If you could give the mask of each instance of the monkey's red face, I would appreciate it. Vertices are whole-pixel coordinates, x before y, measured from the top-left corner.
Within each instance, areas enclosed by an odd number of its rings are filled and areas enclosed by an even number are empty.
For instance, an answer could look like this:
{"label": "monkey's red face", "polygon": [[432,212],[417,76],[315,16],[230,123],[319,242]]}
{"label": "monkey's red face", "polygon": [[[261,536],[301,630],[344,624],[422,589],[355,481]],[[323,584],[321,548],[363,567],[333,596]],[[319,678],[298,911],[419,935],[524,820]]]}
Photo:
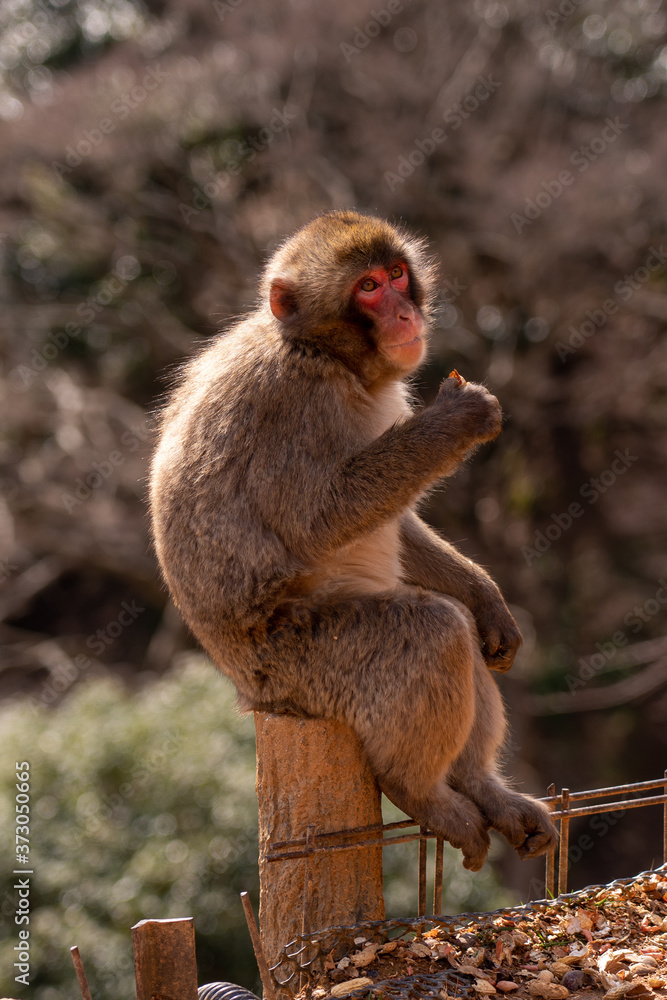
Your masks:
{"label": "monkey's red face", "polygon": [[400,370],[411,371],[421,362],[425,348],[424,341],[425,325],[421,313],[412,300],[410,293],[408,269],[404,263],[398,262],[389,269],[379,267],[367,272],[356,282],[353,293],[353,300],[362,313],[374,322],[377,349]]}

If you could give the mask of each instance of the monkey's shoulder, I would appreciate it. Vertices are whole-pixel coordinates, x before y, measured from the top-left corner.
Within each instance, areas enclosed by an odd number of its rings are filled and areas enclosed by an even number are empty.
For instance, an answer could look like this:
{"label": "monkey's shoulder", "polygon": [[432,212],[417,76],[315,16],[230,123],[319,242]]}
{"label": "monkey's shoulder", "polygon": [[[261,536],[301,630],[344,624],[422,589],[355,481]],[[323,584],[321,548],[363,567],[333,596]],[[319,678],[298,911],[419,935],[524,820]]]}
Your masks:
{"label": "monkey's shoulder", "polygon": [[215,413],[217,427],[226,431],[246,427],[254,433],[266,431],[275,440],[285,434],[291,439],[298,435],[307,435],[314,442],[320,435],[349,436],[368,442],[412,413],[409,391],[401,381],[391,381],[368,392],[357,377],[338,361],[325,353],[298,348],[279,334],[271,323],[242,321],[215,339],[207,349],[189,364],[179,391],[179,406],[205,418],[211,428],[211,416]]}

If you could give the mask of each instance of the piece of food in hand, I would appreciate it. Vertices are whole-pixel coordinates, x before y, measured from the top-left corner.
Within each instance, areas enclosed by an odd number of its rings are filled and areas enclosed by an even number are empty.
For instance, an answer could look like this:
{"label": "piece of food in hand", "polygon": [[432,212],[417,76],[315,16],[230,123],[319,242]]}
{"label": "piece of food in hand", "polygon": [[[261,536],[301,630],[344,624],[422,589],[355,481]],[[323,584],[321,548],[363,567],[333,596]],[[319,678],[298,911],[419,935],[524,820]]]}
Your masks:
{"label": "piece of food in hand", "polygon": [[459,385],[465,384],[465,379],[460,375],[456,369],[453,369],[449,374],[448,378],[454,378],[457,380]]}

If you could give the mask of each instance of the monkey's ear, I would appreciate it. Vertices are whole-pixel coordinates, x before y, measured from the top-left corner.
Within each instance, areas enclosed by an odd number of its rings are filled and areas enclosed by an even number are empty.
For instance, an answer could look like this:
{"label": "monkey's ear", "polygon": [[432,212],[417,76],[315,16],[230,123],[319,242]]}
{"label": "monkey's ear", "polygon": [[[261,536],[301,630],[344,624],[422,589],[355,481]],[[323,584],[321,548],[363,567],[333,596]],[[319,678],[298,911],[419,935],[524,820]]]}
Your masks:
{"label": "monkey's ear", "polygon": [[295,288],[283,279],[274,279],[271,284],[269,295],[269,302],[272,313],[279,320],[283,322],[288,322],[295,317],[298,312],[298,306]]}

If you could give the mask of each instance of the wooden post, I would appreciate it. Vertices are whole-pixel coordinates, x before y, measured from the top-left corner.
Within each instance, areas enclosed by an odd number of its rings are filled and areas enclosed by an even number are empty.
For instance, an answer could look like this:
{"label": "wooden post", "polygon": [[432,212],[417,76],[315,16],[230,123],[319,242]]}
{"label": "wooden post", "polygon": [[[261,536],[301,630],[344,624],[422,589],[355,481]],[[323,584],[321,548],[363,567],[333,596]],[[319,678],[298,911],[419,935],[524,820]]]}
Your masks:
{"label": "wooden post", "polygon": [[136,992],[137,1000],[197,1000],[197,976],[194,934],[194,922],[192,918],[166,919],[143,920],[132,927],[135,964]]}
{"label": "wooden post", "polygon": [[263,949],[270,967],[275,964],[284,946],[298,935],[330,926],[384,918],[381,847],[338,850],[305,858],[266,861],[274,843],[303,838],[309,846],[317,845],[318,834],[382,823],[380,791],[356,736],[346,725],[332,720],[308,719],[257,712],[255,716],[257,745],[257,791],[259,812],[260,929]]}

